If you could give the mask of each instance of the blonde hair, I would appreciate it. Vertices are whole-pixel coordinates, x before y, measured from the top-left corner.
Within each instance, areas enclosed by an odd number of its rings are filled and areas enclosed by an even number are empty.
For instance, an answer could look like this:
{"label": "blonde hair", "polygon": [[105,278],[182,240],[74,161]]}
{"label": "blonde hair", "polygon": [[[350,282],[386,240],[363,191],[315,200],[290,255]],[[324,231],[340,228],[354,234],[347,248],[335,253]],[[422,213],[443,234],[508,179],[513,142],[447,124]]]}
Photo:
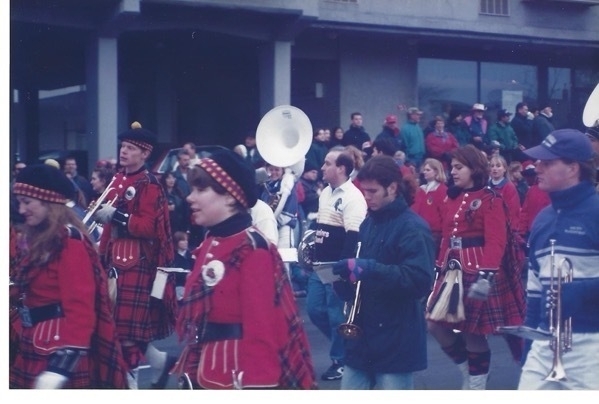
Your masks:
{"label": "blonde hair", "polygon": [[447,181],[447,177],[443,165],[439,160],[432,158],[427,158],[422,165],[422,169],[424,166],[429,165],[433,170],[436,174],[435,175],[435,180],[441,183],[446,183]]}
{"label": "blonde hair", "polygon": [[60,253],[64,246],[64,239],[60,235],[66,234],[65,227],[69,225],[76,227],[84,237],[89,238],[87,229],[83,224],[73,209],[63,204],[50,203],[42,201],[40,202],[48,208],[48,215],[38,226],[29,226],[25,225],[25,233],[29,258],[32,265],[43,265],[55,259]]}
{"label": "blonde hair", "polygon": [[509,176],[508,175],[508,166],[507,162],[503,156],[497,154],[492,156],[489,160],[489,167],[495,162],[499,162],[503,167],[505,171],[504,176],[505,177]]}

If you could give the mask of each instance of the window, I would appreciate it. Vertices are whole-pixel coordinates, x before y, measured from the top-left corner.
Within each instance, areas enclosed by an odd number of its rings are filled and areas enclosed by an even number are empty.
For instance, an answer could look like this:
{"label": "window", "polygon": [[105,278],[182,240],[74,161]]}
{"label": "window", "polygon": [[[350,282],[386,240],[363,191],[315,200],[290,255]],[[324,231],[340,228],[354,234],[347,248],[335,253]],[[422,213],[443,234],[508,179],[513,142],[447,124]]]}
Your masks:
{"label": "window", "polygon": [[473,61],[448,60],[427,58],[419,58],[418,63],[418,105],[430,118],[439,115],[449,115],[451,110],[469,111],[472,104],[478,102],[477,93],[477,63]]}
{"label": "window", "polygon": [[496,117],[496,112],[501,109],[506,109],[510,112],[514,113],[516,104],[523,101],[531,104],[535,104],[537,99],[538,89],[537,68],[532,65],[524,65],[503,63],[485,62],[480,62],[480,102],[484,103],[488,109],[487,115],[490,121],[495,121]]}
{"label": "window", "polygon": [[428,58],[418,58],[418,93],[419,107],[430,117],[437,115],[449,115],[451,111],[464,111],[468,112],[474,103],[481,102],[487,107],[486,117],[493,123],[496,119],[496,112],[500,109],[505,108],[514,113],[516,103],[522,101],[532,104],[536,103],[538,90],[537,67],[530,65],[438,59]]}
{"label": "window", "polygon": [[[572,89],[571,76],[572,74],[569,68],[548,67],[547,96],[551,103],[553,114],[552,122],[556,128],[568,127],[568,120],[571,114],[570,106],[571,107],[570,99]],[[579,125],[580,117],[575,124]]]}
{"label": "window", "polygon": [[480,0],[480,14],[500,16],[509,16],[509,9],[508,4],[509,4],[508,0]]}

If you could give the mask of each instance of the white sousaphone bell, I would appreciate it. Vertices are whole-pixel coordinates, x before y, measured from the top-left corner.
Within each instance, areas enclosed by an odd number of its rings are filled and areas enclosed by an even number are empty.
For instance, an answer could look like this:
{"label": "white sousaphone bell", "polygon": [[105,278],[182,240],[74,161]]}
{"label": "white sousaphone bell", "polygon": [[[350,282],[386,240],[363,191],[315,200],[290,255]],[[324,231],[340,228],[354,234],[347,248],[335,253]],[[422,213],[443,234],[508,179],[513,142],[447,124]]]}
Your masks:
{"label": "white sousaphone bell", "polygon": [[289,105],[280,105],[267,112],[260,121],[256,131],[256,146],[263,159],[271,165],[288,169],[292,172],[297,179],[303,172],[305,161],[305,156],[309,149],[312,141],[312,125],[307,115],[299,108]]}
{"label": "white sousaphone bell", "polygon": [[[307,115],[299,108],[289,105],[280,105],[267,112],[260,121],[256,131],[256,147],[262,158],[271,165],[284,168],[284,173],[281,185],[281,193],[277,197],[276,202],[272,206],[276,218],[281,212],[294,184],[302,175],[305,164],[305,157],[311,145],[313,134],[312,125]],[[284,262],[298,262],[297,248],[278,248]],[[265,173],[259,173],[262,168],[257,170],[256,177],[257,183],[259,178],[269,178]]]}
{"label": "white sousaphone bell", "polygon": [[582,118],[584,126],[588,128],[599,128],[599,84],[597,84],[595,88],[592,92],[587,101],[583,113]]}

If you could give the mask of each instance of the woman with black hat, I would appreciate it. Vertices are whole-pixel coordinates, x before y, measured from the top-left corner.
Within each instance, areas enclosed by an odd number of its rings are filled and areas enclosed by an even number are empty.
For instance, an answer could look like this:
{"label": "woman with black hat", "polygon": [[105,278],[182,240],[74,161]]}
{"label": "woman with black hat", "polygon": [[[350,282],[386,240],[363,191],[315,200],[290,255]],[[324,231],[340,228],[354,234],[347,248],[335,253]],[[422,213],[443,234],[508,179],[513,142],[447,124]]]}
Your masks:
{"label": "woman with black hat", "polygon": [[255,170],[237,154],[228,150],[213,152],[210,158],[201,159],[190,175],[191,193],[187,198],[192,212],[192,222],[207,228],[206,238],[194,252],[196,258],[194,267],[187,279],[177,322],[177,332],[186,345],[173,372],[179,375],[181,388],[223,389],[244,388],[308,389],[315,387],[314,375],[308,342],[284,266],[276,246],[253,226],[249,210],[256,202],[255,181]]}
{"label": "woman with black hat", "polygon": [[[517,261],[515,246],[511,243],[506,224],[508,215],[500,194],[486,186],[488,179],[488,161],[484,154],[473,145],[467,145],[452,152],[451,173],[455,185],[448,189],[442,222],[442,240],[436,264],[438,274],[427,307],[428,330],[439,343],[443,351],[458,365],[463,375],[463,389],[485,389],[490,366],[491,352],[486,336],[496,333],[497,326],[522,325],[524,316],[524,292],[521,280],[521,265]],[[511,346],[514,355],[519,357],[518,346]]]}
{"label": "woman with black hat", "polygon": [[19,211],[25,218],[23,238],[18,245],[13,285],[11,289],[11,302],[18,308],[19,316],[12,325],[19,335],[18,350],[10,367],[10,387],[46,389],[69,388],[127,388],[126,370],[110,309],[106,275],[100,265],[99,259],[85,227],[74,211],[65,205],[75,192],[71,181],[58,169],[44,164],[27,167],[17,176],[13,191],[19,203]]}

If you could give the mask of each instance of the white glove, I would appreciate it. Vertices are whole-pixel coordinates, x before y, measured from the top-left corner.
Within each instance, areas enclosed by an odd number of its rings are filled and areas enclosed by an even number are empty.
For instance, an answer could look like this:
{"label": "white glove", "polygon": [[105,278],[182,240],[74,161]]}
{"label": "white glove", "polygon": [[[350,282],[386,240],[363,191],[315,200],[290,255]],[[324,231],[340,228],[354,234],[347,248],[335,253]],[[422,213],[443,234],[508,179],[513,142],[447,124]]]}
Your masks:
{"label": "white glove", "polygon": [[471,285],[468,295],[468,297],[477,300],[487,300],[492,285],[494,273],[481,271],[478,278],[476,282]]}
{"label": "white glove", "polygon": [[316,212],[311,212],[307,214],[307,219],[310,220],[316,220],[317,216],[318,218],[318,213]]}
{"label": "white glove", "polygon": [[47,371],[44,371],[37,377],[35,382],[34,389],[61,389],[65,385],[68,380],[66,376],[56,373]]}
{"label": "white glove", "polygon": [[103,224],[106,224],[110,222],[116,210],[116,208],[106,203],[101,205],[99,209],[94,213],[94,219],[99,222]]}

